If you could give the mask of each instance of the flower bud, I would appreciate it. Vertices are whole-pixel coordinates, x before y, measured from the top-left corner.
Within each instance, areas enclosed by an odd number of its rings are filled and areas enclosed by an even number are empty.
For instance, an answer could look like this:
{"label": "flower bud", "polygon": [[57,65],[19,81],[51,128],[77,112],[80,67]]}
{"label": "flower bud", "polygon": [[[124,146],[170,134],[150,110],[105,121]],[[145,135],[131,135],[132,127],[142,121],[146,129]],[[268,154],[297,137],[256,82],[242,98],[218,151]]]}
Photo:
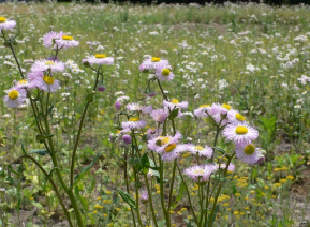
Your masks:
{"label": "flower bud", "polygon": [[130,135],[123,135],[122,137],[123,143],[128,145],[132,143],[132,139]]}
{"label": "flower bud", "polygon": [[115,143],[115,135],[113,133],[109,135],[109,139],[110,143]]}
{"label": "flower bud", "polygon": [[100,92],[104,92],[105,91],[105,87],[102,85],[98,87],[98,91]]}
{"label": "flower bud", "polygon": [[118,111],[121,107],[121,102],[120,101],[116,101],[115,106],[115,107]]}

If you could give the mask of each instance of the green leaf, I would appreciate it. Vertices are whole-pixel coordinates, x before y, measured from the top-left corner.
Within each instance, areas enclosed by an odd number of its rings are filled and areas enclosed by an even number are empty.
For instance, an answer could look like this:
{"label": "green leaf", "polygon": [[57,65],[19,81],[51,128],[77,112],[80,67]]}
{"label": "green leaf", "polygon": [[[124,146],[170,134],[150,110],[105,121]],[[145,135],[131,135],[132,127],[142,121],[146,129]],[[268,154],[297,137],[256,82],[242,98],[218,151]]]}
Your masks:
{"label": "green leaf", "polygon": [[118,190],[118,191],[122,198],[124,202],[126,202],[131,208],[136,210],[137,209],[136,206],[135,201],[132,199],[130,194],[126,193],[119,189]]}
{"label": "green leaf", "polygon": [[34,153],[42,155],[42,156],[46,154],[50,154],[49,153],[46,149],[33,149],[27,153],[30,154]]}
{"label": "green leaf", "polygon": [[75,176],[73,184],[71,187],[71,189],[77,184],[79,180],[81,180],[89,169],[96,163],[99,158],[100,154],[97,154],[97,155],[93,160],[90,165],[87,165],[89,166],[83,168],[81,172]]}
{"label": "green leaf", "polygon": [[171,120],[173,120],[178,116],[179,108],[174,108],[171,112],[169,116],[167,117]]}
{"label": "green leaf", "polygon": [[92,93],[87,94],[86,97],[86,101],[91,102],[93,101],[93,97],[94,93],[90,92]]}
{"label": "green leaf", "polygon": [[4,151],[0,153],[0,156],[4,155],[6,152]]}
{"label": "green leaf", "polygon": [[212,147],[215,149],[219,151],[220,153],[225,154],[226,154],[226,151],[219,147]]}

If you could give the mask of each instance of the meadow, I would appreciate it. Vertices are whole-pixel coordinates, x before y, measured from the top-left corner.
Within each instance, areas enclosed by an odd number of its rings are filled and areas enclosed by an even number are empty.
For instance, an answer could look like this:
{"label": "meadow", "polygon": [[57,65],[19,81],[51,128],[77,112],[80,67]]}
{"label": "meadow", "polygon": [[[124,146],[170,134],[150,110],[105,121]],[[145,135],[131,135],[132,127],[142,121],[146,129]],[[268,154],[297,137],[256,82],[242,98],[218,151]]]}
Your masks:
{"label": "meadow", "polygon": [[[310,142],[309,138],[310,122],[310,103],[308,99],[310,88],[310,28],[309,5],[303,5],[274,7],[263,4],[233,4],[200,6],[195,4],[185,5],[154,5],[63,3],[10,3],[0,4],[0,16],[16,21],[15,31],[5,31],[6,36],[18,33],[13,49],[20,63],[21,73],[28,74],[35,60],[44,59],[54,55],[54,51],[46,49],[43,44],[43,37],[45,33],[63,31],[80,43],[77,47],[59,51],[58,58],[65,63],[65,70],[57,75],[61,88],[50,96],[44,119],[50,126],[50,136],[41,137],[36,125],[40,117],[34,117],[29,99],[19,108],[8,108],[3,100],[6,93],[21,77],[11,48],[0,38],[0,204],[0,226],[70,226],[53,185],[34,162],[40,164],[55,182],[64,205],[72,219],[72,226],[78,226],[71,197],[75,196],[84,225],[88,227],[103,226],[200,226],[195,221],[200,218],[199,213],[212,214],[213,226],[256,226],[310,226],[309,200],[310,196]],[[162,107],[163,99],[188,101],[188,108],[182,111],[183,117],[170,117],[167,133],[180,132],[182,144],[213,144],[216,136],[215,144],[222,153],[213,151],[213,159],[217,164],[231,158],[236,167],[235,171],[225,171],[225,179],[215,179],[214,185],[221,185],[222,189],[218,196],[211,195],[209,203],[216,201],[220,206],[205,211],[198,206],[204,185],[196,184],[190,178],[176,174],[176,168],[170,162],[163,164],[165,171],[150,179],[146,185],[147,174],[153,164],[140,158],[128,160],[128,184],[124,183],[126,147],[118,137],[121,129],[121,122],[127,120],[126,105],[134,101],[154,109]],[[263,162],[251,166],[224,152],[234,153],[234,144],[223,136],[219,138],[214,124],[208,120],[194,115],[194,110],[203,105],[210,105],[214,102],[231,106],[247,119],[260,134],[255,143],[266,153]],[[153,75],[138,70],[143,61],[151,58],[168,59],[175,77],[170,81],[161,81],[161,88],[151,79]],[[89,66],[81,61],[95,54],[103,54],[114,58],[114,64],[103,65],[102,80],[94,85],[104,87],[104,91],[91,93],[96,76]],[[137,140],[133,146],[138,155],[146,154],[156,163],[161,161],[149,151],[147,141],[144,136],[148,129],[160,127],[144,115],[147,125],[137,133]],[[179,173],[190,165],[209,162],[184,152],[177,157]],[[74,175],[78,176],[70,199],[56,174],[61,174],[65,184],[70,182],[72,155],[76,150]],[[153,194],[153,211],[149,210],[149,203],[140,202],[142,193],[137,189],[146,188]],[[55,168],[55,160],[44,151],[44,144],[52,138],[59,167]],[[172,206],[168,210],[160,211],[163,199]],[[122,113],[115,106],[117,100],[122,100]],[[17,158],[24,154],[32,155],[33,160]],[[141,211],[134,222],[133,210]],[[84,111],[85,103],[90,103],[85,115]],[[78,126],[83,118],[83,130]],[[164,220],[171,220],[171,225],[165,224]],[[192,201],[188,201],[187,194],[191,195]],[[159,223],[153,222],[155,214]],[[77,148],[75,141],[80,136]]]}

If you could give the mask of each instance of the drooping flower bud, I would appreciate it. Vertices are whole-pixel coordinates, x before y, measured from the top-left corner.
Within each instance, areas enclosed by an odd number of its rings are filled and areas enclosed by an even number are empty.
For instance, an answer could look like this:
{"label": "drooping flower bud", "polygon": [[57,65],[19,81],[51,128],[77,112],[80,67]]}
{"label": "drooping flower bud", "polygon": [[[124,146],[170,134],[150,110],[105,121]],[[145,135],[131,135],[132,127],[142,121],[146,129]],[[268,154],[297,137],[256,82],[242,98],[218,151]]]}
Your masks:
{"label": "drooping flower bud", "polygon": [[132,139],[130,135],[125,134],[125,135],[122,136],[123,143],[128,145],[132,143]]}

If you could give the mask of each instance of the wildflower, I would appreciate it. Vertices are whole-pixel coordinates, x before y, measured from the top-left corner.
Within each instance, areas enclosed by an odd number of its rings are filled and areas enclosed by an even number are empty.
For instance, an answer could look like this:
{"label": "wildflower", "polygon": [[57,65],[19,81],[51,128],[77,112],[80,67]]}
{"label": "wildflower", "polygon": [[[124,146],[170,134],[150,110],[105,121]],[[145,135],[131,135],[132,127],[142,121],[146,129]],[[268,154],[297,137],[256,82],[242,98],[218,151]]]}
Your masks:
{"label": "wildflower", "polygon": [[163,149],[162,156],[162,160],[165,161],[171,161],[178,157],[181,152],[186,150],[187,148],[187,146],[182,144],[181,145],[179,144],[170,143]]}
{"label": "wildflower", "polygon": [[182,109],[184,109],[188,108],[188,102],[186,101],[179,102],[177,99],[174,99],[170,102],[169,102],[165,100],[163,100],[163,106],[165,107],[172,108],[172,109],[176,107],[177,108]]}
{"label": "wildflower", "polygon": [[53,74],[56,72],[60,72],[64,71],[64,64],[65,63],[56,61],[48,60],[37,60],[32,64],[31,68],[31,72],[38,72],[36,71],[47,72],[49,69],[50,71],[50,73]]}
{"label": "wildflower", "polygon": [[130,103],[126,106],[128,107],[126,108],[132,111],[141,111],[146,114],[150,113],[152,110],[152,106],[147,106],[149,107],[139,105],[138,103]]}
{"label": "wildflower", "polygon": [[[227,170],[228,174],[230,172],[234,172],[235,169],[235,165],[231,163],[228,167]],[[218,167],[218,169],[222,168],[220,169],[225,169],[227,165],[225,164],[219,164]]]}
{"label": "wildflower", "polygon": [[130,118],[129,121],[123,122],[122,123],[122,128],[125,129],[140,129],[145,127],[147,123],[145,120],[139,120],[139,118]]}
{"label": "wildflower", "polygon": [[151,139],[149,139],[148,144],[148,148],[153,151],[155,151],[159,153],[162,153],[166,147],[170,144],[174,144],[179,142],[177,141],[181,138],[181,134],[178,132],[174,135],[176,136],[158,136]]}
{"label": "wildflower", "polygon": [[236,124],[228,125],[223,131],[222,133],[226,138],[230,140],[234,140],[236,144],[241,143],[245,143],[249,144],[251,140],[253,140],[257,138],[259,134],[254,128],[250,126],[246,123],[238,123]]}
{"label": "wildflower", "polygon": [[211,148],[212,147],[206,146],[206,147],[191,145],[193,144],[189,144],[187,148],[188,148],[188,152],[189,151],[193,154],[197,154],[197,153],[201,156],[208,156],[206,157],[211,158],[213,152]]}
{"label": "wildflower", "polygon": [[31,82],[28,86],[28,87],[33,88],[38,88],[41,90],[49,92],[54,92],[60,89],[60,84],[59,80],[55,80],[55,77],[47,75],[44,75],[43,72],[36,72],[36,75],[35,73],[33,79]]}
{"label": "wildflower", "polygon": [[203,105],[198,108],[194,110],[194,115],[197,117],[201,117],[205,118],[203,117],[208,117],[207,113],[206,115],[207,107],[211,107],[208,105]]}
{"label": "wildflower", "polygon": [[60,39],[56,39],[55,41],[56,45],[54,47],[55,50],[57,46],[58,49],[62,48],[63,49],[68,49],[74,46],[78,46],[79,44],[79,42],[74,40],[73,37],[74,36],[67,35],[63,33],[62,34]]}
{"label": "wildflower", "polygon": [[150,114],[153,119],[158,122],[162,122],[166,120],[169,114],[167,109],[154,109],[156,110],[152,110],[151,114]]}
{"label": "wildflower", "polygon": [[16,21],[14,20],[10,20],[0,16],[0,31],[3,30],[12,30],[14,29],[16,25]]}
{"label": "wildflower", "polygon": [[249,164],[255,164],[260,157],[261,151],[260,153],[260,149],[255,147],[254,145],[245,143],[244,144],[240,144],[237,146],[236,147],[236,154],[237,158],[241,160],[243,162]]}
{"label": "wildflower", "polygon": [[156,73],[157,78],[161,81],[171,81],[175,76],[171,71],[170,69],[164,67],[163,69],[158,69]]}
{"label": "wildflower", "polygon": [[12,87],[7,93],[7,95],[5,95],[3,100],[6,104],[8,107],[13,108],[17,108],[19,107],[25,102],[26,98],[26,91],[23,89],[19,87]]}
{"label": "wildflower", "polygon": [[55,40],[57,39],[61,39],[62,37],[62,32],[58,32],[58,33],[53,31],[51,32],[47,32],[49,33],[44,34],[43,39],[43,45],[47,48],[49,49],[51,46],[55,44]]}
{"label": "wildflower", "polygon": [[147,203],[149,198],[148,192],[147,191],[143,191],[141,195],[141,200],[144,202],[142,203]]}
{"label": "wildflower", "polygon": [[236,111],[235,112],[231,112],[227,114],[228,122],[234,123],[238,123],[238,122],[242,123],[246,123],[246,117],[245,117],[241,115]]}
{"label": "wildflower", "polygon": [[27,88],[30,82],[26,79],[22,79],[18,81],[16,81],[16,87],[23,88]]}
{"label": "wildflower", "polygon": [[91,58],[83,59],[83,65],[86,61],[87,62],[90,64],[96,64],[100,65],[105,64],[114,64],[114,58],[112,57],[106,57],[106,55],[102,54],[96,54],[96,55],[89,57]]}
{"label": "wildflower", "polygon": [[213,171],[214,171],[218,168],[214,165],[209,165],[201,166],[195,165],[197,166],[188,167],[190,168],[185,169],[183,174],[186,175],[191,178],[196,182],[198,182],[199,177],[200,178],[200,182],[204,182],[208,180]]}
{"label": "wildflower", "polygon": [[164,67],[169,65],[168,60],[162,60],[161,58],[157,57],[152,57],[142,62],[142,63],[139,67],[139,71],[143,72],[147,72],[151,70],[160,70],[164,68]]}
{"label": "wildflower", "polygon": [[123,135],[122,137],[123,143],[128,145],[131,144],[132,140],[131,136],[129,135]]}
{"label": "wildflower", "polygon": [[118,111],[121,107],[121,102],[120,101],[116,101],[115,103],[115,107]]}

